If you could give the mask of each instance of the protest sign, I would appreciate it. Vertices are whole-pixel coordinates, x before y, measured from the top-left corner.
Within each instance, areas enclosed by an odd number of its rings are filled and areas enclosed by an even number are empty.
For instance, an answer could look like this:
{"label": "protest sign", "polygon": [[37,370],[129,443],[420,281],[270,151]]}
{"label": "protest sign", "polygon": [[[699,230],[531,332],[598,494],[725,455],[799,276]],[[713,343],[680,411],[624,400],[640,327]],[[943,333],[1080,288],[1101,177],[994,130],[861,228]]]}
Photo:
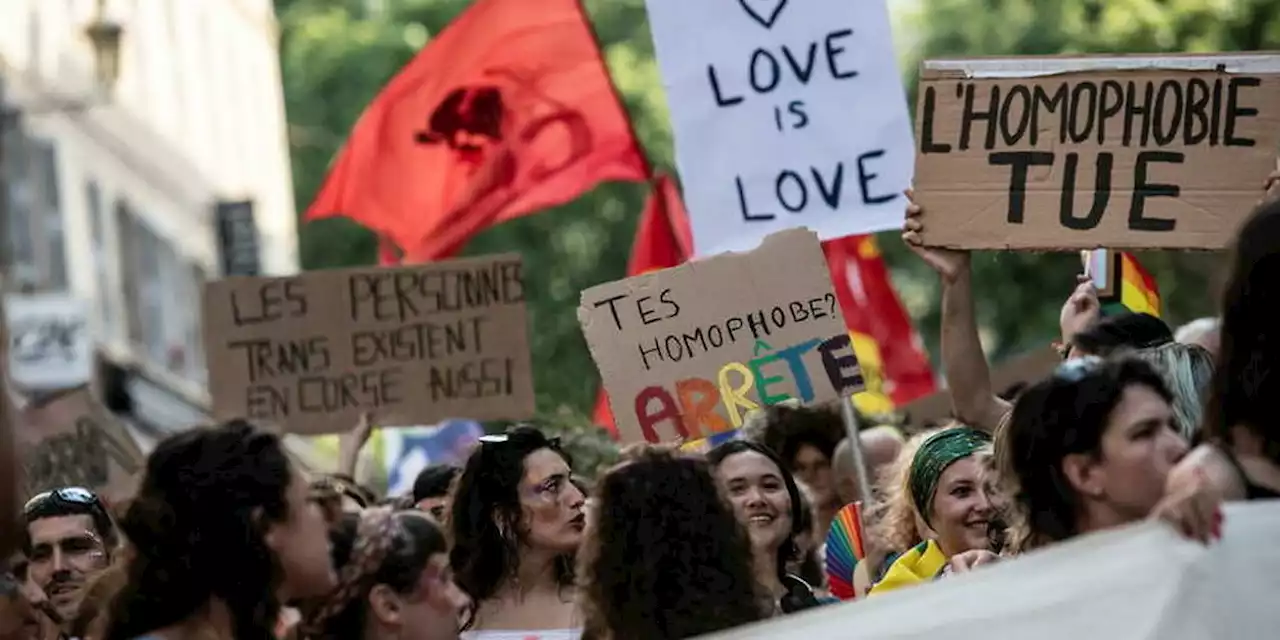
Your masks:
{"label": "protest sign", "polygon": [[94,349],[88,326],[88,305],[82,300],[64,293],[8,295],[5,306],[9,332],[9,377],[18,388],[26,390],[51,390],[73,388],[88,383],[92,374],[94,361]]}
{"label": "protest sign", "polygon": [[1280,504],[1273,500],[1226,505],[1222,539],[1207,546],[1180,538],[1168,525],[1156,522],[1102,532],[960,574],[852,602],[835,605],[703,637],[708,639],[777,640],[850,637],[849,629],[857,629],[857,637],[903,640],[1001,640],[1005,639],[1068,640],[1095,638],[1110,640],[1159,640],[1248,639],[1273,637],[1280,626],[1280,607],[1274,606],[1274,594],[1280,591],[1280,547],[1274,544],[1275,531],[1280,530]]}
{"label": "protest sign", "polygon": [[916,199],[924,209],[924,244],[966,249],[1223,248],[1261,197],[1262,183],[1275,166],[1280,130],[1280,55],[1249,54],[1098,57],[1059,57],[929,61],[923,63],[917,109],[918,151],[915,178]]}
{"label": "protest sign", "polygon": [[221,418],[243,416],[304,434],[345,432],[354,427],[362,412],[371,412],[378,425],[414,425],[460,416],[476,419],[522,419],[534,413],[534,397],[520,256],[499,255],[395,268],[319,271],[286,278],[231,278],[207,284],[204,293],[205,340],[214,413]]}
{"label": "protest sign", "polygon": [[894,53],[886,0],[850,2],[843,0],[750,0],[707,2],[680,0],[646,0],[658,60],[668,95],[685,198],[689,210],[696,254],[703,255],[754,248],[768,234],[800,225],[815,229],[823,240],[901,227],[905,204],[902,192],[910,183],[914,154],[908,109]]}
{"label": "protest sign", "polygon": [[863,379],[832,286],[818,235],[802,228],[770,235],[756,251],[719,256],[594,287],[582,293],[578,317],[601,376],[623,441],[665,441],[681,437],[693,440],[742,427],[746,412],[794,398],[806,403],[834,400],[863,389]]}
{"label": "protest sign", "polygon": [[93,490],[109,500],[121,500],[131,495],[137,478],[143,467],[145,456],[124,425],[96,400],[86,385],[37,399],[23,408],[18,417],[19,430],[27,496],[59,487],[78,486]]}

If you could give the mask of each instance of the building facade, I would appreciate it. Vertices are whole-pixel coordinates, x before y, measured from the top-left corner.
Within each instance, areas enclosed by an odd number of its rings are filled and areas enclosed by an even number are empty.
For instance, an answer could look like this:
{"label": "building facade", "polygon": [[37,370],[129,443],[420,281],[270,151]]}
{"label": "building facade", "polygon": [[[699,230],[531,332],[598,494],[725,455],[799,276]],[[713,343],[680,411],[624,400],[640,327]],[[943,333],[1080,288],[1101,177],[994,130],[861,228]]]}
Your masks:
{"label": "building facade", "polygon": [[278,32],[271,0],[104,0],[105,16],[123,27],[118,80],[106,101],[94,92],[94,52],[83,31],[100,10],[98,0],[5,0],[0,3],[0,80],[10,117],[4,129],[3,176],[11,256],[6,286],[70,292],[91,302],[94,333],[103,364],[97,384],[106,404],[136,427],[145,442],[207,418],[208,397],[200,311],[201,283],[232,272],[283,275],[297,272],[297,234],[277,44]]}

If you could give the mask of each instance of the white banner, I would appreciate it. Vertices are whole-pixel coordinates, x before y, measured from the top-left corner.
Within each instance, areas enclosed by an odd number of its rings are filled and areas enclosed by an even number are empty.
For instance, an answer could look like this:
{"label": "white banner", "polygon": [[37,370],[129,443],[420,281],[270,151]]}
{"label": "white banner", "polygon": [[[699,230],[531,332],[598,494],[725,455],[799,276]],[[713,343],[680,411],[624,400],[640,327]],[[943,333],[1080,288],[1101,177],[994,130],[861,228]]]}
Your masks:
{"label": "white banner", "polygon": [[1228,506],[1222,540],[1208,547],[1182,539],[1165,525],[1152,523],[1099,534],[965,574],[855,602],[831,606],[707,637],[769,640],[830,638],[988,640],[1205,640],[1250,640],[1276,637],[1280,624],[1280,546],[1275,543],[1280,527],[1280,500]]}
{"label": "white banner", "polygon": [[89,382],[93,371],[94,355],[92,339],[88,325],[88,304],[66,293],[43,293],[26,295],[9,295],[4,302],[9,330],[9,375],[14,385],[23,390],[52,390],[73,388]]}
{"label": "white banner", "polygon": [[695,249],[698,256],[755,248],[766,235],[791,227],[806,226],[828,239],[901,227],[905,203],[901,192],[909,186],[914,164],[914,147],[905,95],[895,59],[886,0],[646,0],[659,63],[668,96],[685,199],[690,212]]}

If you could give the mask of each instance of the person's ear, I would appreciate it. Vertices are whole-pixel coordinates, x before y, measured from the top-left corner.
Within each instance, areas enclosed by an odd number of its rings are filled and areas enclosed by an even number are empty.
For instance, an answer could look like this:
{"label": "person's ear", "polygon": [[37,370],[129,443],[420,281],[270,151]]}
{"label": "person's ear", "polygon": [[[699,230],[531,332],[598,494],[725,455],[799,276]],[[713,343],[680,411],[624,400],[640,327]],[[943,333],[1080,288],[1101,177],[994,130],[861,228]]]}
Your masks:
{"label": "person's ear", "polygon": [[255,507],[251,512],[250,516],[255,528],[262,532],[263,540],[266,546],[274,552],[278,553],[281,549],[280,528],[267,521],[263,507]]}
{"label": "person's ear", "polygon": [[1064,476],[1072,489],[1082,496],[1093,499],[1100,499],[1105,493],[1105,473],[1096,457],[1090,454],[1069,454],[1063,458],[1061,468]]}
{"label": "person's ear", "polygon": [[383,584],[377,584],[370,590],[367,600],[370,613],[379,624],[390,626],[397,626],[401,624],[403,605],[400,595],[396,593],[389,587]]}

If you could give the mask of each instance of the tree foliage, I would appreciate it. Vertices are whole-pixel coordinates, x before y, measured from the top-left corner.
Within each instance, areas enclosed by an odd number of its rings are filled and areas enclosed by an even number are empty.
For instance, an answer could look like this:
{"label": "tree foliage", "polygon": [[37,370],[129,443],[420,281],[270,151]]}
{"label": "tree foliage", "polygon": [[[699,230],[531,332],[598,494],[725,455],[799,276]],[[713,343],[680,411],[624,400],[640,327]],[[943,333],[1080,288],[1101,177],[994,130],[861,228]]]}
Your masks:
{"label": "tree foliage", "polygon": [[[925,56],[1240,50],[1261,49],[1280,40],[1280,0],[915,0],[915,10],[896,35],[917,45],[908,62],[907,82],[913,98],[917,63]],[[364,107],[390,77],[467,5],[465,0],[276,0],[281,27],[281,54],[297,202],[310,203],[334,154]],[[646,193],[643,185],[609,184],[553,211],[511,222],[485,232],[466,247],[464,254],[518,251],[526,263],[539,414],[585,425],[598,381],[574,314],[581,289],[623,276],[636,224]],[[1058,307],[1073,286],[1080,259],[1074,254],[991,253],[975,259],[978,302],[989,348],[996,359],[1055,338]],[[671,171],[673,146],[666,106],[642,0],[586,0],[586,4],[612,73],[649,155],[658,167]],[[1158,277],[1171,321],[1183,321],[1212,312],[1217,255],[1167,252],[1142,254],[1142,260]],[[301,227],[303,267],[311,269],[367,264],[374,260],[375,240],[352,223],[334,219]],[[901,293],[933,353],[937,354],[938,294],[936,278],[906,251],[893,232],[880,238]]]}

